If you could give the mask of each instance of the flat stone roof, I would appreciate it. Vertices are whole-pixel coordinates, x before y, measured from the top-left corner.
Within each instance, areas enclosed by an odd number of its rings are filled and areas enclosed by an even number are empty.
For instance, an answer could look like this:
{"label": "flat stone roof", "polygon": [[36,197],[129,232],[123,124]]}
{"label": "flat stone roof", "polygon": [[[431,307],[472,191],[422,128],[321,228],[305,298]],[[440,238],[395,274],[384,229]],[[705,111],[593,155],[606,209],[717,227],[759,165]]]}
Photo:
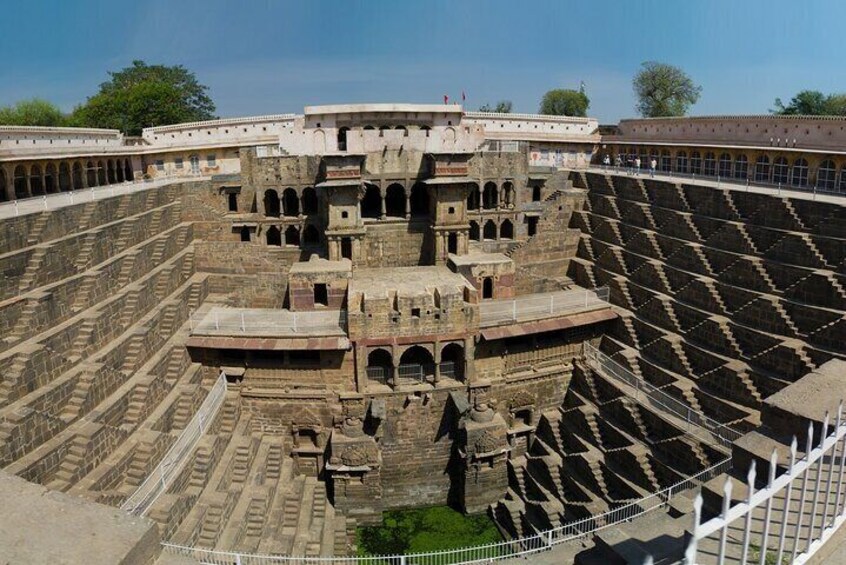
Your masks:
{"label": "flat stone roof", "polygon": [[501,253],[470,252],[470,254],[462,255],[450,255],[449,259],[455,266],[470,266],[482,264],[504,264],[511,263],[512,259],[506,255]]}
{"label": "flat stone roof", "polygon": [[464,276],[450,271],[447,267],[429,266],[407,267],[362,269],[354,271],[349,287],[349,295],[357,293],[363,294],[366,298],[384,298],[394,291],[401,297],[428,294],[435,288],[452,288],[463,291],[464,288],[473,288]]}
{"label": "flat stone roof", "polygon": [[351,272],[352,268],[352,262],[348,259],[342,259],[337,261],[333,261],[318,257],[311,257],[308,261],[304,261],[293,263],[289,271],[290,274],[303,274],[314,273],[337,272]]}
{"label": "flat stone roof", "polygon": [[306,106],[303,111],[306,116],[313,115],[342,114],[365,113],[375,113],[379,112],[388,113],[401,113],[405,112],[412,113],[463,113],[463,109],[461,105],[457,104],[415,104],[393,103],[374,103],[370,104],[349,104]]}
{"label": "flat stone roof", "polygon": [[159,552],[159,536],[156,524],[149,519],[133,516],[122,510],[46,488],[5,472],[0,472],[0,506],[3,510],[3,518],[0,522],[0,563],[88,565],[95,563],[105,563],[127,565],[141,565],[153,562]]}
{"label": "flat stone roof", "polygon": [[846,378],[846,360],[832,359],[785,388],[765,399],[763,404],[812,421],[822,421],[827,410],[833,422],[840,402],[846,395],[846,387],[844,387],[844,378]]}

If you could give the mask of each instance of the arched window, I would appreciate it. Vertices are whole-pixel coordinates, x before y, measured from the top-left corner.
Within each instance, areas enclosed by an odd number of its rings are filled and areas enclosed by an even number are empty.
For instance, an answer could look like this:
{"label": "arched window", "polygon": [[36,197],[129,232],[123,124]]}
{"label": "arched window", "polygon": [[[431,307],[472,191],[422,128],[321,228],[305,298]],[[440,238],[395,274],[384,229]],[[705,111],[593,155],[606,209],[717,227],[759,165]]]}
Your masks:
{"label": "arched window", "polygon": [[288,188],[284,190],[282,199],[283,201],[283,212],[285,216],[291,217],[295,217],[299,215],[299,199],[296,191],[292,188]]}
{"label": "arched window", "polygon": [[716,163],[715,154],[712,152],[706,152],[703,163],[703,175],[714,176],[716,173]]}
{"label": "arched window", "polygon": [[414,345],[402,353],[400,360],[400,364],[398,370],[398,375],[400,379],[407,382],[411,381],[422,382],[428,380],[429,377],[434,375],[434,360],[431,353],[422,346]]}
{"label": "arched window", "polygon": [[746,155],[740,155],[736,157],[734,165],[734,177],[738,179],[746,179],[748,176],[748,159]]}
{"label": "arched window", "polygon": [[389,377],[392,375],[393,367],[392,357],[389,351],[382,349],[375,349],[368,354],[367,359],[367,365],[366,370],[368,378],[384,384],[386,384]]}
{"label": "arched window", "polygon": [[462,381],[464,378],[464,350],[463,346],[457,343],[450,343],[443,348],[441,354],[440,373],[441,377],[444,377]]}
{"label": "arched window", "polygon": [[83,188],[82,176],[83,172],[82,169],[82,165],[78,162],[74,162],[72,170],[72,183],[73,189],[77,190]]}
{"label": "arched window", "polygon": [[431,128],[428,126],[425,125],[420,127],[420,130],[425,132],[425,136],[428,137],[429,137]]}
{"label": "arched window", "polygon": [[671,156],[669,150],[663,150],[661,154],[660,167],[661,171],[666,172],[671,172],[671,165],[672,161]]}
{"label": "arched window", "polygon": [[271,226],[266,233],[266,241],[267,245],[277,246],[281,246],[281,234],[279,230],[276,226]]}
{"label": "arched window", "polygon": [[677,153],[676,160],[676,172],[683,173],[688,173],[688,168],[687,155],[685,151],[681,151]]}
{"label": "arched window", "polygon": [[87,183],[89,187],[97,186],[97,171],[94,162],[88,161],[86,165],[86,171]]}
{"label": "arched window", "polygon": [[275,189],[267,189],[264,194],[264,201],[265,215],[269,217],[280,217],[280,204],[278,194]]}
{"label": "arched window", "polygon": [[103,161],[97,161],[97,171],[98,185],[103,186],[107,184],[106,171],[106,167]]}
{"label": "arched window", "polygon": [[423,183],[415,183],[412,188],[410,198],[411,216],[429,216],[429,198],[427,188]]}
{"label": "arched window", "polygon": [[769,156],[763,155],[757,158],[755,166],[755,173],[754,180],[757,182],[769,182],[770,178],[770,167]]}
{"label": "arched window", "polygon": [[732,162],[731,155],[727,153],[723,153],[720,157],[719,162],[719,167],[718,176],[725,178],[731,177],[731,166]]}
{"label": "arched window", "polygon": [[458,254],[458,235],[454,232],[450,232],[447,237],[447,252],[451,254]]}
{"label": "arched window", "polygon": [[817,176],[817,186],[822,190],[832,190],[835,188],[836,170],[834,162],[829,159],[825,159],[819,166]]}
{"label": "arched window", "polygon": [[500,228],[500,238],[505,239],[513,239],[514,235],[514,231],[513,224],[510,220],[506,219],[501,223]]}
{"label": "arched window", "polygon": [[803,158],[799,158],[794,161],[792,172],[791,184],[794,186],[804,187],[808,185],[808,164],[807,160]]}
{"label": "arched window", "polygon": [[772,181],[775,183],[786,184],[788,181],[788,163],[786,158],[780,156],[775,159],[773,163],[773,174]]}
{"label": "arched window", "polygon": [[40,195],[44,194],[44,188],[42,182],[42,172],[41,167],[37,164],[33,164],[30,170],[30,185],[31,191],[33,196]]}
{"label": "arched window", "polygon": [[367,185],[365,195],[361,202],[362,218],[375,218],[377,219],[381,217],[382,198],[378,187],[374,185]]}
{"label": "arched window", "polygon": [[14,178],[15,199],[22,199],[30,196],[27,189],[27,176],[26,171],[23,165],[19,165],[15,167],[13,174]]}
{"label": "arched window", "polygon": [[124,174],[124,170],[123,165],[121,160],[117,160],[114,165],[115,169],[114,168],[115,174],[116,182],[121,183],[125,180]]}
{"label": "arched window", "polygon": [[48,193],[55,193],[58,189],[58,180],[57,175],[56,168],[55,164],[51,163],[46,166],[45,173],[45,191]]}
{"label": "arched window", "polygon": [[349,237],[341,237],[341,258],[352,260],[352,239]]}
{"label": "arched window", "polygon": [[300,234],[298,229],[294,226],[289,226],[285,231],[285,244],[291,246],[299,246],[300,242]]}
{"label": "arched window", "polygon": [[134,178],[132,167],[129,159],[126,159],[124,163],[124,167],[125,171],[124,177],[126,181],[132,181]]}
{"label": "arched window", "polygon": [[496,184],[492,182],[489,182],[484,185],[483,195],[482,193],[483,207],[486,209],[496,209],[498,202],[498,193]]}
{"label": "arched window", "polygon": [[303,244],[309,246],[315,246],[320,244],[320,235],[318,229],[314,225],[308,224],[303,231]]}
{"label": "arched window", "polygon": [[318,210],[318,206],[317,195],[315,189],[311,187],[305,187],[302,192],[302,204],[303,214],[307,215],[316,214]]}
{"label": "arched window", "polygon": [[480,228],[479,224],[475,221],[470,221],[469,238],[475,241],[480,241]]}
{"label": "arched window", "polygon": [[248,242],[251,240],[249,227],[245,226],[242,226],[240,230],[240,238],[241,242]]}
{"label": "arched window", "polygon": [[341,127],[338,131],[337,137],[338,151],[347,151],[347,134],[350,128],[346,127]]}
{"label": "arched window", "polygon": [[116,176],[114,167],[114,163],[110,158],[107,162],[107,180],[108,184],[114,184],[116,181]]}
{"label": "arched window", "polygon": [[467,206],[468,210],[478,210],[480,207],[481,197],[479,187],[477,184],[473,183],[471,186],[471,190],[467,200]]}
{"label": "arched window", "polygon": [[70,191],[72,188],[71,181],[70,168],[67,162],[62,162],[59,166],[59,185],[60,191]]}
{"label": "arched window", "polygon": [[692,151],[690,159],[690,169],[692,174],[696,175],[700,175],[702,172],[701,168],[702,162],[700,154],[698,151]]}
{"label": "arched window", "polygon": [[513,183],[508,181],[503,183],[502,188],[505,201],[505,205],[510,207],[515,204],[515,199]]}
{"label": "arched window", "polygon": [[482,282],[482,299],[493,299],[493,277],[485,277]]}
{"label": "arched window", "polygon": [[393,217],[405,217],[406,200],[404,187],[397,183],[387,186],[385,202],[386,216]]}
{"label": "arched window", "polygon": [[496,225],[493,220],[487,220],[484,225],[483,232],[483,236],[485,240],[496,240],[497,234],[497,229]]}

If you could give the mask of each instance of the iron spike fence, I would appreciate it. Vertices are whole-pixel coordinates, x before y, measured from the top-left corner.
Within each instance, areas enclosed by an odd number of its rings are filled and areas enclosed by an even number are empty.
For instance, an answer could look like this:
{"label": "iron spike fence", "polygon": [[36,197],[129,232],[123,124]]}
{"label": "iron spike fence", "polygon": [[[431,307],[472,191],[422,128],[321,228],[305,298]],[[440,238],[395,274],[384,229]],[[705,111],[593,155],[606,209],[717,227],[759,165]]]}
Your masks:
{"label": "iron spike fence", "polygon": [[693,532],[685,554],[685,564],[713,563],[720,565],[729,562],[768,564],[805,564],[833,536],[846,520],[846,498],[843,491],[844,463],[846,452],[846,423],[843,419],[843,405],[841,401],[833,428],[829,427],[830,418],[826,413],[817,445],[813,446],[815,434],[813,422],[808,425],[804,457],[797,461],[797,440],[795,435],[789,449],[789,461],[783,474],[776,476],[779,458],[775,448],[770,458],[766,486],[756,490],[757,469],[753,459],[746,478],[746,495],[742,501],[732,505],[733,480],[728,476],[723,486],[722,508],[719,515],[702,523],[703,496],[699,494],[695,500]]}
{"label": "iron spike fence", "polygon": [[221,373],[193,418],[179,436],[157,466],[137,489],[122,505],[122,509],[138,516],[143,516],[150,508],[160,495],[166,491],[188,459],[202,436],[213,422],[218,411],[223,403],[227,388],[225,375]]}

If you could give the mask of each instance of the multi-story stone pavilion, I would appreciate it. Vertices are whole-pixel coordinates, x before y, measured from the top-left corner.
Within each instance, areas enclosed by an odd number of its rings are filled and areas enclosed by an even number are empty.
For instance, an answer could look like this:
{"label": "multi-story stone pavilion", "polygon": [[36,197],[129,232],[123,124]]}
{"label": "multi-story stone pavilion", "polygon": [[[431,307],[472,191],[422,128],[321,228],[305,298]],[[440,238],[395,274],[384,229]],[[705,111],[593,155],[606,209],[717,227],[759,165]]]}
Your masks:
{"label": "multi-story stone pavilion", "polygon": [[[133,139],[111,130],[0,127],[0,500],[0,554],[11,562],[204,563],[266,562],[311,563],[306,557],[355,556],[355,526],[380,522],[384,510],[441,504],[490,514],[507,541],[493,559],[549,542],[530,559],[585,563],[640,563],[647,554],[670,563],[680,559],[692,526],[693,498],[703,492],[706,516],[719,513],[722,475],[744,475],[750,460],[766,468],[773,448],[787,454],[791,434],[821,424],[846,392],[846,119],[760,116],[624,120],[606,136],[590,118],[464,112],[458,105],[371,104],[306,107],[304,113],[152,127]],[[302,559],[261,560],[260,554]],[[626,165],[640,157],[640,172]]]}

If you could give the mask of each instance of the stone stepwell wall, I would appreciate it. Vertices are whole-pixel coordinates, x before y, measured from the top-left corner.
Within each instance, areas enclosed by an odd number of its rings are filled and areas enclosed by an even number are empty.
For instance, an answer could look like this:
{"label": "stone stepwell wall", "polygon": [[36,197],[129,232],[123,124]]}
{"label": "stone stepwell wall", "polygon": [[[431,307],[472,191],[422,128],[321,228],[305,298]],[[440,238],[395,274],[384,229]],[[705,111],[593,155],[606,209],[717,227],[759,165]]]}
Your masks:
{"label": "stone stepwell wall", "polygon": [[571,261],[570,276],[584,286],[610,286],[612,302],[624,311],[603,349],[629,365],[635,373],[717,420],[750,427],[757,423],[761,400],[834,357],[845,358],[846,310],[846,206],[634,177],[574,172],[575,185],[588,189],[588,206],[573,214],[572,225],[582,231],[577,260]]}

